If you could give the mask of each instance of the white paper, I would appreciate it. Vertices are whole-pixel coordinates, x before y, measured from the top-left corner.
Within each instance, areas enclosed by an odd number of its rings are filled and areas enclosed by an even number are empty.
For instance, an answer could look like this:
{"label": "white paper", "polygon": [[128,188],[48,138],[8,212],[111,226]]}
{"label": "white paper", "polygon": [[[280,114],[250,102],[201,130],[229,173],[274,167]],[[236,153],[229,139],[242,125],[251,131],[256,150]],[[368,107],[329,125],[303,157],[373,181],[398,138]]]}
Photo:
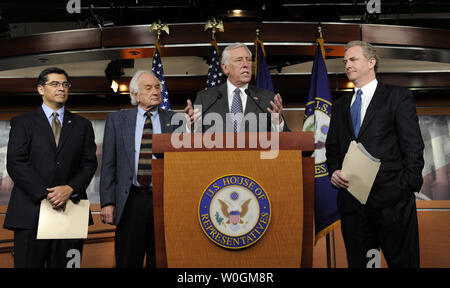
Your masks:
{"label": "white paper", "polygon": [[58,210],[53,209],[52,206],[48,200],[44,199],[41,203],[37,236],[37,239],[83,239],[87,238],[89,219],[89,200],[81,200],[76,204],[69,200],[68,200],[64,211],[60,209]]}

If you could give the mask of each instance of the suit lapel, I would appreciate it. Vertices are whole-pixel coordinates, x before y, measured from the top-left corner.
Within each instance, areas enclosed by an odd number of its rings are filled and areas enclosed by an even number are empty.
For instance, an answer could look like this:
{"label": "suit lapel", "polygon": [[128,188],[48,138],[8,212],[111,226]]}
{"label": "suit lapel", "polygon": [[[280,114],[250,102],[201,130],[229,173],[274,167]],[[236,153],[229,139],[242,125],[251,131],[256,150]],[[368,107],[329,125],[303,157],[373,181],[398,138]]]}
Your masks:
{"label": "suit lapel", "polygon": [[161,133],[170,133],[174,130],[170,122],[170,114],[166,111],[158,107],[158,113],[160,120],[161,129]]}
{"label": "suit lapel", "polygon": [[353,123],[352,122],[350,110],[350,106],[352,98],[354,93],[352,91],[352,93],[345,96],[343,97],[347,97],[343,100],[345,101],[343,104],[345,111],[344,116],[345,114],[345,118],[344,120],[347,125],[346,125],[351,135],[354,135]]}
{"label": "suit lapel", "polygon": [[137,105],[134,109],[128,110],[123,110],[121,126],[123,133],[122,132],[125,150],[125,154],[126,154],[129,160],[131,169],[134,169],[135,165],[134,153],[135,147],[135,135],[136,125],[137,109]]}
{"label": "suit lapel", "polygon": [[42,108],[43,107],[39,107],[39,108],[35,110],[35,116],[36,122],[41,128],[38,130],[41,131],[45,134],[47,134],[47,139],[49,140],[49,144],[52,148],[52,149],[56,151],[56,143],[54,137],[53,132],[47,118],[46,117],[45,113]]}
{"label": "suit lapel", "polygon": [[65,110],[62,128],[61,131],[59,142],[57,149],[58,153],[60,151],[65,143],[69,136],[72,132],[75,125],[73,115],[72,113],[66,110]]}
{"label": "suit lapel", "polygon": [[222,119],[226,119],[226,113],[229,113],[229,105],[228,98],[227,85],[226,83],[219,87],[218,92],[221,96],[217,101],[218,102],[216,106],[218,111],[217,112],[224,118]]}
{"label": "suit lapel", "polygon": [[378,111],[380,110],[379,107],[383,105],[383,95],[385,91],[385,86],[380,83],[378,83],[378,84],[373,97],[368,107],[362,123],[358,138],[364,133],[368,126],[371,121]]}

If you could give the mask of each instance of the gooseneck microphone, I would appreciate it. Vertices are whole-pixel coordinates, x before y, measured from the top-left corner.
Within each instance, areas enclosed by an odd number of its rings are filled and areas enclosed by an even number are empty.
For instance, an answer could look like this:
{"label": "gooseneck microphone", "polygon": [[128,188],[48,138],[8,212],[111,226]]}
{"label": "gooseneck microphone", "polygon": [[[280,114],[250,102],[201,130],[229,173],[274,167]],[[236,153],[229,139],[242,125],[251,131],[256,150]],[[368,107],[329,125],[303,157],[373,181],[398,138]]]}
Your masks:
{"label": "gooseneck microphone", "polygon": [[[216,104],[217,101],[222,98],[222,93],[219,91],[217,95],[215,100],[205,109],[201,112],[201,117],[204,118],[203,117],[214,104]],[[194,131],[194,124],[195,122],[191,124],[191,131]],[[201,120],[203,121],[203,119]]]}
{"label": "gooseneck microphone", "polygon": [[259,104],[251,95],[249,89],[245,89],[245,92],[247,95],[257,106],[263,113],[267,113],[271,114],[268,111],[263,109]]}
{"label": "gooseneck microphone", "polygon": [[222,93],[219,91],[217,95],[215,100],[205,109],[204,110],[202,113],[202,117],[203,115],[204,113],[206,116],[207,111],[215,104],[216,104],[217,101],[222,98]]}

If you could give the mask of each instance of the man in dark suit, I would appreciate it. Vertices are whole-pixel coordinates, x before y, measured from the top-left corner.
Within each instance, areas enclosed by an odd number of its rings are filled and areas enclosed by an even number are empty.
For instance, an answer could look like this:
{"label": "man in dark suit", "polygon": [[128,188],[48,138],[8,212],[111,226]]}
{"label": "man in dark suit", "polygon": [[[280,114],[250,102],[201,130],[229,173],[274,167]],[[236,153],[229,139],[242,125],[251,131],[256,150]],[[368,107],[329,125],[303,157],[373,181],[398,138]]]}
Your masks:
{"label": "man in dark suit", "polygon": [[[281,96],[265,89],[259,88],[249,84],[252,76],[252,54],[244,43],[236,43],[226,47],[222,53],[221,66],[224,73],[228,77],[227,82],[219,86],[198,92],[193,107],[191,101],[187,99],[187,104],[185,111],[189,117],[192,124],[202,115],[203,124],[196,127],[198,122],[194,125],[194,132],[238,132],[275,131],[280,132],[289,130],[284,120],[281,116],[283,107]],[[260,113],[266,114],[268,121],[261,122],[259,118]],[[209,123],[212,118],[215,122],[206,125],[205,121]],[[201,110],[195,109],[198,105],[201,105]],[[215,112],[214,116],[208,119],[208,114],[213,115]]]}
{"label": "man in dark suit", "polygon": [[[379,83],[376,78],[378,59],[375,49],[368,43],[360,41],[353,41],[348,43],[345,49],[344,63],[348,79],[354,83],[355,91],[341,98],[334,103],[326,145],[326,157],[332,184],[339,189],[338,198],[338,208],[341,218],[341,227],[347,253],[348,267],[365,267],[369,260],[368,250],[381,248],[389,267],[419,267],[419,250],[417,217],[414,192],[419,191],[422,185],[423,153],[424,145],[419,127],[413,95],[408,89]],[[344,157],[352,140],[362,143],[370,154],[381,161],[381,165],[369,195],[367,202],[364,206],[346,190],[349,184],[347,179],[341,170]]]}
{"label": "man in dark suit", "polygon": [[137,105],[134,109],[122,110],[110,114],[107,119],[104,134],[102,164],[100,186],[101,213],[102,221],[109,224],[116,225],[115,248],[116,266],[142,268],[145,255],[146,257],[146,267],[155,267],[155,245],[154,240],[153,205],[151,178],[151,159],[155,157],[151,152],[151,144],[152,134],[167,133],[173,132],[177,127],[171,125],[172,111],[167,111],[157,108],[161,101],[161,84],[155,75],[150,71],[138,71],[130,81],[130,96],[133,105]]}
{"label": "man in dark suit", "polygon": [[43,100],[42,106],[33,111],[27,112],[11,119],[11,127],[8,145],[7,158],[7,170],[14,183],[5,220],[4,227],[8,229],[14,230],[14,267],[66,267],[68,259],[67,252],[72,249],[77,249],[81,254],[84,239],[42,240],[36,240],[41,201],[45,199],[51,203],[54,209],[64,209],[68,200],[78,204],[80,199],[87,199],[86,190],[95,172],[97,166],[95,138],[91,122],[81,116],[73,114],[65,109],[70,85],[67,74],[64,70],[57,68],[48,68],[41,72],[38,79],[37,89]]}

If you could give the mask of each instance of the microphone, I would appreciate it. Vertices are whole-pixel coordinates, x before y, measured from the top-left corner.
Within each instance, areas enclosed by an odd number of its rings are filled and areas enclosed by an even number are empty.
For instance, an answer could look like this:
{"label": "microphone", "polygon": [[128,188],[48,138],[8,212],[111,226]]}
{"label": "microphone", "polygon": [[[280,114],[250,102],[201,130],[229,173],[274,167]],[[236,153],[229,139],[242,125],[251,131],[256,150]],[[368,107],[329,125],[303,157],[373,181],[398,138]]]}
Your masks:
{"label": "microphone", "polygon": [[[267,113],[269,117],[269,122],[271,122],[272,117],[270,112],[266,110],[262,109],[262,108],[256,100],[252,97],[251,97],[249,89],[245,89],[245,92],[250,99],[252,99],[252,100],[263,113]],[[282,117],[282,115],[279,116]]]}
{"label": "microphone", "polygon": [[[207,112],[214,104],[216,104],[217,101],[222,98],[222,94],[219,90],[215,100],[205,109],[202,111],[201,115],[202,119],[204,114],[205,116]],[[194,123],[191,124],[191,128],[192,130],[190,131],[194,131]]]}
{"label": "microphone", "polygon": [[202,113],[202,117],[204,113],[206,116],[206,112],[215,104],[216,104],[217,101],[222,98],[222,93],[220,92],[218,92],[218,94],[215,100],[205,109],[204,110]]}
{"label": "microphone", "polygon": [[249,89],[245,89],[245,92],[247,95],[257,106],[263,113],[269,113],[268,111],[263,109],[259,104],[251,95]]}

